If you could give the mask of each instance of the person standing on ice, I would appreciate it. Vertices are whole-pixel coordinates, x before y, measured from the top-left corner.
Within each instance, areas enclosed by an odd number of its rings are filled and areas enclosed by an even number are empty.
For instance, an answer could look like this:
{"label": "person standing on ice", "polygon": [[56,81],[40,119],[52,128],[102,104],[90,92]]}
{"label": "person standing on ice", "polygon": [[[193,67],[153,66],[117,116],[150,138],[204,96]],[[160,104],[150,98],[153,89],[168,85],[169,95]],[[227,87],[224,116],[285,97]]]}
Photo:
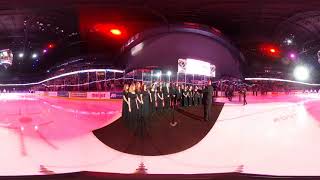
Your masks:
{"label": "person standing on ice", "polygon": [[204,112],[204,120],[207,121],[211,120],[212,103],[213,89],[211,80],[209,80],[207,85],[203,91],[203,96]]}
{"label": "person standing on ice", "polygon": [[247,104],[246,95],[247,91],[245,86],[244,85],[242,89],[243,99],[243,105],[246,105]]}

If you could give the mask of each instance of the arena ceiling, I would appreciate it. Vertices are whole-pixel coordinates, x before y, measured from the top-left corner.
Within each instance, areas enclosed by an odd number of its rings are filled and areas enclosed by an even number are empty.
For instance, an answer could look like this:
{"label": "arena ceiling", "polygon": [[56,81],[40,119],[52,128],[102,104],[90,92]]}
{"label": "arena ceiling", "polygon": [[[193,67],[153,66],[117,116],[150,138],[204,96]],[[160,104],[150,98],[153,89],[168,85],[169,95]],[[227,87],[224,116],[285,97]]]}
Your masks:
{"label": "arena ceiling", "polygon": [[[228,37],[241,49],[245,49],[252,48],[253,44],[264,42],[269,42],[282,43],[286,38],[293,37],[295,48],[302,52],[306,52],[308,48],[318,49],[320,42],[320,1],[316,0],[284,0],[280,1],[276,0],[171,0],[120,0],[61,0],[57,1],[45,0],[30,0],[26,1],[12,0],[2,0],[0,3],[0,48],[10,48],[17,52],[23,49],[27,49],[31,50],[43,47],[50,42],[55,42],[64,44],[72,36],[81,32],[81,38],[90,37],[94,23],[104,22],[105,23],[120,24],[126,28],[128,33],[128,38],[132,35],[154,25],[181,22],[191,22],[204,24],[212,26],[218,29]],[[125,41],[118,40],[120,42],[111,44],[117,46]]]}

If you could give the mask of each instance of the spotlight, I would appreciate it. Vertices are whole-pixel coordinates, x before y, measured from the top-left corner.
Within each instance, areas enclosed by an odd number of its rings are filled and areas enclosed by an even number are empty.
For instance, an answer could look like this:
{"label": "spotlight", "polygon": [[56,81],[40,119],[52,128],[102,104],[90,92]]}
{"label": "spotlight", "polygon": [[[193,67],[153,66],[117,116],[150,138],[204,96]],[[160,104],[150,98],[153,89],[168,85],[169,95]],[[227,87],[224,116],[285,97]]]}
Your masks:
{"label": "spotlight", "polygon": [[291,53],[290,56],[291,58],[295,58],[296,57],[295,54]]}
{"label": "spotlight", "polygon": [[270,51],[271,53],[275,53],[277,51],[273,48],[271,48]]}
{"label": "spotlight", "polygon": [[24,53],[19,53],[18,56],[19,58],[23,58],[24,57]]}
{"label": "spotlight", "polygon": [[120,36],[122,34],[121,30],[117,29],[110,29],[110,31],[113,35]]}
{"label": "spotlight", "polygon": [[294,73],[294,76],[297,80],[304,81],[308,79],[309,77],[309,71],[306,67],[302,66],[297,66],[294,70],[293,75]]}
{"label": "spotlight", "polygon": [[161,72],[159,72],[155,75],[159,78],[161,76]]}
{"label": "spotlight", "polygon": [[48,49],[49,47],[50,49],[55,47],[56,46],[52,43],[49,43],[48,45]]}
{"label": "spotlight", "polygon": [[288,38],[286,39],[285,39],[284,43],[289,46],[290,45],[293,43],[293,40]]}
{"label": "spotlight", "polygon": [[171,70],[170,72],[169,70],[167,73],[168,76],[171,76],[172,74]]}
{"label": "spotlight", "polygon": [[43,53],[47,53],[47,49],[45,49],[44,48]]}
{"label": "spotlight", "polygon": [[35,53],[33,53],[32,56],[33,59],[37,58],[39,56]]}

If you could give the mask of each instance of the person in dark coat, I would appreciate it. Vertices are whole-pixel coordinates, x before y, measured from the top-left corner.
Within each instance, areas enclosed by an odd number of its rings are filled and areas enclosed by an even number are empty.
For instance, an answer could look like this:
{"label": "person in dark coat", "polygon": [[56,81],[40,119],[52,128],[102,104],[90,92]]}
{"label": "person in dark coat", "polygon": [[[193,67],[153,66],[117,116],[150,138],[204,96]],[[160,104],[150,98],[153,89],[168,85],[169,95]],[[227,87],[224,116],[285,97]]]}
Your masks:
{"label": "person in dark coat", "polygon": [[171,96],[172,93],[171,92],[170,84],[168,83],[166,83],[164,88],[163,88],[164,104],[164,109],[166,109],[166,110],[170,108]]}
{"label": "person in dark coat", "polygon": [[170,88],[171,86],[170,94],[171,100],[170,104],[171,108],[172,108],[176,107],[177,103],[177,92],[176,92],[178,88],[178,85],[171,84]]}
{"label": "person in dark coat", "polygon": [[198,88],[196,85],[194,92],[194,105],[197,106],[201,103],[199,101],[200,99],[200,91],[199,93]]}
{"label": "person in dark coat", "polygon": [[253,94],[254,96],[258,96],[258,86],[259,85],[255,84],[253,86]]}
{"label": "person in dark coat", "polygon": [[194,93],[193,88],[194,87],[190,86],[188,92],[188,104],[189,106],[193,106],[194,104],[193,105],[194,101]]}
{"label": "person in dark coat", "polygon": [[243,105],[246,105],[247,104],[246,95],[247,91],[245,86],[244,85],[242,89],[243,101]]}
{"label": "person in dark coat", "polygon": [[150,113],[150,104],[151,106],[150,97],[150,91],[148,89],[146,84],[143,85],[142,96],[142,116],[145,122],[146,121],[147,121],[149,117]]}
{"label": "person in dark coat", "polygon": [[137,120],[139,117],[138,112],[139,106],[138,102],[137,97],[135,86],[135,85],[136,84],[132,83],[129,88],[128,98],[130,99],[129,102],[130,102],[128,118],[129,123],[129,128],[133,130],[137,129],[136,128],[136,124]]}
{"label": "person in dark coat", "polygon": [[138,106],[138,117],[139,119],[142,118],[142,102],[143,104],[142,99],[142,87],[140,82],[136,82],[136,91]]}
{"label": "person in dark coat", "polygon": [[213,96],[216,97],[218,96],[218,90],[217,83],[213,83],[213,88],[214,92]]}
{"label": "person in dark coat", "polygon": [[162,90],[162,89],[161,85],[159,88],[158,86],[157,95],[157,111],[162,112],[164,108],[165,104],[164,99],[164,94]]}
{"label": "person in dark coat", "polygon": [[204,95],[203,93],[204,114],[204,120],[206,121],[210,121],[211,119],[211,114],[212,108],[211,110],[212,104],[213,89],[211,81],[209,79],[208,84],[203,91]]}
{"label": "person in dark coat", "polygon": [[188,86],[184,86],[184,88],[182,90],[182,97],[183,107],[187,107],[188,105]]}
{"label": "person in dark coat", "polygon": [[140,112],[142,112],[142,113],[138,120],[137,125],[136,134],[143,138],[145,130],[145,129],[149,121],[150,107],[149,109],[150,103],[150,99],[148,90],[146,84],[142,85],[141,98],[141,108]]}
{"label": "person in dark coat", "polygon": [[151,88],[149,92],[150,104],[150,112],[151,114],[155,112],[157,107],[156,108],[157,100],[157,93],[156,89],[155,84],[152,84]]}
{"label": "person in dark coat", "polygon": [[176,106],[179,106],[177,107],[181,106],[182,92],[182,90],[180,85],[179,84],[175,92],[176,94]]}
{"label": "person in dark coat", "polygon": [[122,110],[122,119],[126,126],[128,125],[128,118],[129,110],[130,102],[130,98],[128,97],[129,91],[129,85],[127,84],[125,84],[123,90],[123,95]]}
{"label": "person in dark coat", "polygon": [[199,87],[198,92],[200,92],[199,101],[200,105],[203,105],[203,91],[204,87]]}

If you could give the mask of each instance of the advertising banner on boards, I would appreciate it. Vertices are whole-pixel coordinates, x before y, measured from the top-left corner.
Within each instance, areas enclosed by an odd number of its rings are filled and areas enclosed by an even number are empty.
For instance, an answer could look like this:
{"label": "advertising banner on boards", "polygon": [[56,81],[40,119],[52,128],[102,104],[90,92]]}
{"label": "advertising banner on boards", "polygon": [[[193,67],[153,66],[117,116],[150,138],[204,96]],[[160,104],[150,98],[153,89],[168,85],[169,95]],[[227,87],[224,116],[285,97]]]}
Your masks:
{"label": "advertising banner on boards", "polygon": [[69,97],[73,98],[71,97],[82,98],[87,98],[87,92],[71,92],[69,93]]}
{"label": "advertising banner on boards", "polygon": [[111,92],[110,94],[110,98],[113,99],[122,99],[123,93],[121,92]]}
{"label": "advertising banner on boards", "polygon": [[90,99],[110,99],[110,92],[88,92],[87,94],[87,98]]}
{"label": "advertising banner on boards", "polygon": [[67,91],[58,91],[57,94],[59,97],[69,97],[69,92]]}

